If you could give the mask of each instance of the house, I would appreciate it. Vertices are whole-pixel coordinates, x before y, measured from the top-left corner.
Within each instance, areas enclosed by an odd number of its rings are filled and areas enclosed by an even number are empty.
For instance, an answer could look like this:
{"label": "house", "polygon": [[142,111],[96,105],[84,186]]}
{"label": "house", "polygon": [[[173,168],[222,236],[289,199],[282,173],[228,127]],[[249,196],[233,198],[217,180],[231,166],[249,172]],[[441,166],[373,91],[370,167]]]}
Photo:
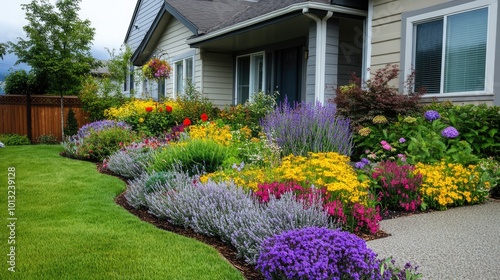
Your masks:
{"label": "house", "polygon": [[425,86],[428,93],[427,99],[436,98],[442,100],[450,100],[457,104],[468,103],[482,103],[500,105],[500,36],[498,36],[499,24],[498,18],[499,8],[497,0],[421,0],[417,1],[407,0],[374,0],[369,2],[369,35],[371,42],[367,51],[371,67],[377,68],[387,63],[398,63],[403,71],[401,81],[415,69],[415,82],[417,86]]}
{"label": "house", "polygon": [[146,93],[155,98],[174,97],[184,92],[189,82],[219,106],[243,103],[259,91],[269,92],[278,91],[280,100],[287,97],[289,101],[326,102],[335,97],[335,87],[349,83],[350,73],[354,72],[366,79],[371,75],[367,69],[375,70],[389,63],[398,63],[403,71],[399,83],[415,69],[416,84],[427,88],[429,97],[464,102],[484,103],[500,105],[500,71],[495,71],[500,61],[495,46],[498,39],[496,35],[498,7],[497,0],[422,0],[418,1],[406,0],[318,0],[310,1],[286,0],[138,0],[125,40],[133,50],[132,64],[137,70],[154,56],[162,55],[171,65],[173,69],[170,79],[158,81],[136,81],[129,77],[128,87],[135,89],[136,94]]}

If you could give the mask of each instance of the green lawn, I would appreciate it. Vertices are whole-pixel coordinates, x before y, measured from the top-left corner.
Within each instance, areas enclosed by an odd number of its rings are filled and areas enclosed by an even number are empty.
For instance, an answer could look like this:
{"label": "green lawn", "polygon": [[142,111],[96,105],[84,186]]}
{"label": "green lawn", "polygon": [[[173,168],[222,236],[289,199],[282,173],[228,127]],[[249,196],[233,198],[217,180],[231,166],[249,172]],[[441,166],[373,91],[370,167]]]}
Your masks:
{"label": "green lawn", "polygon": [[[221,257],[216,250],[202,243],[158,229],[151,225],[141,221],[114,203],[114,198],[125,190],[125,184],[119,179],[98,173],[93,163],[68,159],[60,156],[61,146],[27,146],[7,147],[0,150],[0,279],[174,279],[243,279],[240,273]],[[10,250],[8,221],[8,167],[15,167],[15,184],[16,188],[15,199],[15,273],[10,272],[8,263]]]}

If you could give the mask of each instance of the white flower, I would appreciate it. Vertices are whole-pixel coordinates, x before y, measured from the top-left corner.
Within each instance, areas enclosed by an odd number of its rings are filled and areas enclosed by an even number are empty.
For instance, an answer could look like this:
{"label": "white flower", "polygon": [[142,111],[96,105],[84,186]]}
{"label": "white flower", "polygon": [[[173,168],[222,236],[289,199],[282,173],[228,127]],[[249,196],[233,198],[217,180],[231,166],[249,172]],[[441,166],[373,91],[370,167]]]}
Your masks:
{"label": "white flower", "polygon": [[5,146],[1,141],[0,144],[0,148],[4,148]]}

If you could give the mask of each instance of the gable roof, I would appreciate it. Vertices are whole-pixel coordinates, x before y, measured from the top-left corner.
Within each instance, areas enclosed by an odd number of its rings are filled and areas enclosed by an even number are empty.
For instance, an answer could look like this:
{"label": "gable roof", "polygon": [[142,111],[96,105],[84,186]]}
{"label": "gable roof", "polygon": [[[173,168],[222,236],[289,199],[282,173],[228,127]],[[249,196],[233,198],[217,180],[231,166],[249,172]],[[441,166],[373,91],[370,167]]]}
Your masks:
{"label": "gable roof", "polygon": [[[333,2],[347,2],[345,1],[319,0],[205,0],[164,0],[162,5],[153,23],[141,42],[140,46],[136,49],[132,59],[136,65],[141,65],[143,58],[138,58],[148,56],[151,52],[148,48],[156,43],[171,17],[174,17],[187,27],[193,34],[192,38],[188,40],[188,44],[197,44],[207,39],[210,39],[233,31],[254,24],[266,21],[274,17],[292,13],[302,13],[302,9],[306,7],[311,9],[320,10],[326,10],[362,16],[367,12],[344,6],[345,5],[338,6]],[[129,35],[132,24],[141,0],[139,0],[127,35]]]}

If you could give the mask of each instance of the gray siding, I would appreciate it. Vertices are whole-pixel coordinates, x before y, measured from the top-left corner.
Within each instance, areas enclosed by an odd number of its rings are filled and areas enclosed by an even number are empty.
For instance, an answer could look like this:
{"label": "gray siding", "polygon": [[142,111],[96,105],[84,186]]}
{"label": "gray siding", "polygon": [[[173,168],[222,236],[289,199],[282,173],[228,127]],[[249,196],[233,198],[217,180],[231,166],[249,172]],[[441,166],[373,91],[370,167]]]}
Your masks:
{"label": "gray siding", "polygon": [[315,90],[316,58],[316,22],[312,21],[310,25],[309,30],[308,53],[307,65],[306,86],[306,97],[305,101],[309,103],[315,102]]}
{"label": "gray siding", "polygon": [[327,25],[326,45],[325,72],[325,96],[324,103],[331,99],[335,97],[335,89],[337,86],[338,64],[339,51],[338,53],[339,46],[339,19],[333,18],[328,20]]}
{"label": "gray siding", "polygon": [[[142,0],[139,7],[135,18],[130,20],[134,21],[133,22],[128,39],[125,43],[131,48],[133,52],[136,50],[146,35],[152,24],[155,18],[159,12],[164,0]],[[137,30],[134,26],[138,26]]]}
{"label": "gray siding", "polygon": [[228,105],[233,104],[233,56],[230,54],[203,52],[201,55],[202,60],[203,82],[203,92],[205,96],[212,100],[215,105],[221,107]]}

